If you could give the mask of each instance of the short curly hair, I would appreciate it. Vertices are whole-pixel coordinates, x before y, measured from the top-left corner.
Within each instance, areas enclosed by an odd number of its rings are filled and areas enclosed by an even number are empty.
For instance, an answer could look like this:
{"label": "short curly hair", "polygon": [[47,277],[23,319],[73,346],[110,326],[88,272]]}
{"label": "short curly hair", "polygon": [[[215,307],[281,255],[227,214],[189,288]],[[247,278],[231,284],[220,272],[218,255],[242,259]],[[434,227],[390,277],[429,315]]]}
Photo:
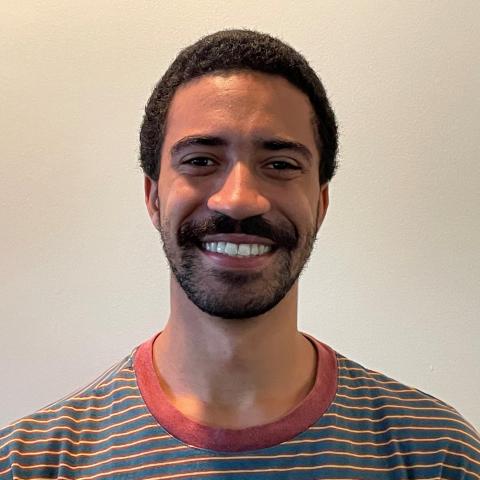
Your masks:
{"label": "short curly hair", "polygon": [[180,52],[153,90],[146,106],[140,133],[140,164],[145,174],[157,182],[160,170],[160,156],[166,128],[166,119],[169,106],[178,87],[195,78],[216,72],[240,71],[247,70],[281,76],[307,95],[313,107],[315,134],[320,154],[320,184],[327,182],[334,176],[337,166],[336,156],[338,147],[338,131],[334,113],[327,98],[325,90],[319,78],[303,56],[291,47],[278,39],[266,34],[250,30],[237,29],[220,31],[204,37]]}

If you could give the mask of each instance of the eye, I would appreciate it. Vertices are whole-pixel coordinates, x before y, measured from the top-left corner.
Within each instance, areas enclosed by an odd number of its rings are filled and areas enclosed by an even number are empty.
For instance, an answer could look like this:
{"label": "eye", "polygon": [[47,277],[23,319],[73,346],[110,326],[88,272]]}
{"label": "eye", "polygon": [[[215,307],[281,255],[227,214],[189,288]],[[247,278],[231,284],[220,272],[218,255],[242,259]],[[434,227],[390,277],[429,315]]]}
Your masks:
{"label": "eye", "polygon": [[185,165],[189,165],[199,167],[210,167],[215,165],[215,163],[211,158],[207,157],[197,156],[198,157],[193,157],[185,160],[183,163]]}
{"label": "eye", "polygon": [[275,170],[299,170],[302,168],[292,162],[283,160],[274,160],[267,165],[267,168]]}
{"label": "eye", "polygon": [[193,176],[197,177],[210,175],[216,172],[219,164],[218,160],[209,156],[198,153],[196,154],[191,154],[190,156],[186,156],[179,160],[178,167],[178,171],[183,174],[189,176]]}

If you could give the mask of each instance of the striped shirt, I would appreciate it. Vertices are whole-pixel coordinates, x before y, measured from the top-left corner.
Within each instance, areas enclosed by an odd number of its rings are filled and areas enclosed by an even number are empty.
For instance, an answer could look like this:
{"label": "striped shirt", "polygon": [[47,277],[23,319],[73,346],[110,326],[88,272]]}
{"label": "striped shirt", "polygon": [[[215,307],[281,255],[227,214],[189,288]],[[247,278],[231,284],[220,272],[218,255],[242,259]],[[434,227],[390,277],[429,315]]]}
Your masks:
{"label": "striped shirt", "polygon": [[170,404],[159,386],[152,360],[154,336],[88,386],[51,405],[0,430],[0,479],[78,479],[85,480],[117,478],[134,480],[173,479],[369,479],[480,479],[480,439],[474,428],[452,408],[435,398],[361,366],[308,336],[316,348],[318,363],[315,385],[303,401],[280,420],[262,426],[236,430],[214,428],[198,424],[186,418]]}

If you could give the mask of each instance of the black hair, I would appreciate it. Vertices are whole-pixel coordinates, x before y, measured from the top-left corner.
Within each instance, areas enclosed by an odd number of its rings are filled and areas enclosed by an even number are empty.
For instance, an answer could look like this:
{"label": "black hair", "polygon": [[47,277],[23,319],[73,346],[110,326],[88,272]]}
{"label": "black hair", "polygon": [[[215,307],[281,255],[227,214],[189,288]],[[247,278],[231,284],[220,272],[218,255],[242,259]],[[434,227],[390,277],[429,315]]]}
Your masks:
{"label": "black hair", "polygon": [[177,88],[195,78],[216,72],[240,71],[247,70],[281,76],[307,95],[312,105],[315,116],[314,121],[315,134],[320,154],[320,180],[322,184],[331,180],[337,167],[336,157],[338,146],[338,135],[335,117],[320,79],[302,55],[284,42],[267,34],[249,30],[223,30],[204,37],[180,52],[153,90],[146,106],[140,133],[140,164],[145,174],[154,180],[158,180],[160,168],[160,153],[164,139],[167,111]]}

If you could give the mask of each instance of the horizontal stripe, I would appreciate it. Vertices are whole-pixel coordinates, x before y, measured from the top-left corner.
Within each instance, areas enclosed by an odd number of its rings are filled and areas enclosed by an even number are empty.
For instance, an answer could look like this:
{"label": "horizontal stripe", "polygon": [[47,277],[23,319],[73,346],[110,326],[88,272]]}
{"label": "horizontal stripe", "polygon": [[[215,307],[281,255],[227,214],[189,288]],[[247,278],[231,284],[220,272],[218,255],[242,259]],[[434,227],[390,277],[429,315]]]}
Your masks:
{"label": "horizontal stripe", "polygon": [[[407,430],[438,431],[448,431],[457,432],[470,438],[478,444],[478,438],[473,435],[469,433],[459,429],[441,426],[441,427],[410,426],[408,427],[389,427],[385,429],[381,430],[358,430],[335,426],[334,429],[351,433],[358,434],[363,434],[367,433],[373,435],[380,435],[388,432],[395,431]],[[320,430],[329,429],[333,427],[329,425],[330,426],[315,426],[311,427],[311,430]]]}
{"label": "horizontal stripe", "polygon": [[[341,394],[337,393],[336,398],[344,398],[354,400],[356,401],[361,400],[373,400],[388,399],[399,400],[398,395],[397,397],[393,396],[386,395],[364,396],[350,396],[345,394]],[[401,398],[400,400],[406,402],[425,402],[434,403],[432,399],[428,398]],[[439,402],[434,402],[437,403]]]}
{"label": "horizontal stripe", "polygon": [[[27,423],[42,424],[53,424],[51,423],[61,420],[69,420],[74,423],[94,422],[94,423],[106,421],[114,417],[123,415],[128,412],[138,409],[145,409],[144,405],[138,404],[139,405],[134,405],[127,408],[103,417],[94,417],[78,418],[65,415],[58,416],[50,419],[41,420],[33,418],[29,419]],[[62,425],[57,425],[54,427],[62,427]],[[15,430],[20,432],[20,429]],[[87,412],[90,409],[86,409]]]}
{"label": "horizontal stripe", "polygon": [[133,374],[130,378],[120,377],[115,378],[110,380],[106,383],[103,383],[96,388],[100,389],[104,389],[109,386],[115,383],[124,383],[128,382],[135,383],[136,379],[134,375]]}
{"label": "horizontal stripe", "polygon": [[[285,443],[285,445],[316,444],[327,442],[359,446],[371,446],[377,449],[386,446],[393,444],[410,443],[421,443],[432,442],[432,438],[417,438],[411,437],[403,439],[393,439],[383,442],[373,442],[348,440],[336,437],[328,437],[319,439],[311,439],[293,440]],[[34,456],[46,454],[56,453],[64,455],[68,455],[73,458],[84,457],[94,457],[111,451],[135,446],[144,443],[150,443],[154,441],[167,439],[168,435],[150,437],[134,442],[130,442],[113,446],[92,452],[80,453],[72,453],[66,450],[52,451],[40,451],[24,453],[18,450],[14,450],[9,454],[16,453],[25,456]],[[434,440],[441,441],[447,441],[453,444],[458,444],[462,446],[467,447],[480,454],[480,448],[476,448],[470,444],[455,438],[449,437],[439,437]],[[165,452],[188,449],[186,445],[172,447],[166,447],[158,451]],[[0,457],[0,461],[9,457],[5,457]],[[245,458],[243,457],[231,457],[234,458]],[[451,453],[456,453],[452,450]]]}
{"label": "horizontal stripe", "polygon": [[[81,440],[75,441],[67,437],[51,437],[43,439],[31,440],[25,440],[21,438],[12,439],[1,446],[5,447],[13,443],[30,444],[28,445],[41,443],[64,442],[69,443],[72,445],[92,445],[97,444],[104,443],[117,438],[131,435],[135,433],[139,433],[151,429],[158,429],[158,426],[154,424],[150,424],[130,431],[117,433],[98,440]],[[167,434],[165,438],[170,438]]]}
{"label": "horizontal stripe", "polygon": [[367,405],[356,406],[343,404],[336,401],[332,403],[332,406],[337,406],[343,408],[357,410],[373,411],[377,411],[385,409],[389,409],[396,410],[394,409],[409,410],[432,411],[451,412],[451,410],[448,410],[444,407],[431,407],[433,406],[423,407],[419,406],[419,407],[401,404],[384,404],[376,407],[372,407]]}
{"label": "horizontal stripe", "polygon": [[137,386],[123,386],[116,389],[115,389],[104,395],[92,395],[80,397],[76,396],[69,399],[71,401],[80,401],[95,400],[99,400],[107,398],[121,391],[127,390],[131,390],[138,391],[136,387]]}
{"label": "horizontal stripe", "polygon": [[[68,410],[78,412],[100,411],[109,409],[116,405],[120,404],[128,400],[141,400],[142,397],[139,395],[132,395],[130,396],[126,396],[114,401],[107,405],[101,407],[91,406],[84,408],[79,408],[69,405],[65,405],[55,410],[40,410],[38,413],[39,415],[45,413],[57,413],[64,410]],[[38,420],[32,416],[20,419],[17,421],[8,425],[8,429],[9,428],[22,424]],[[1,437],[0,438],[0,442],[12,434],[11,432]],[[138,405],[144,405],[139,403]],[[52,422],[54,419],[52,417]]]}
{"label": "horizontal stripe", "polygon": [[[345,469],[361,471],[380,472],[384,473],[388,472],[392,472],[403,469],[408,470],[422,468],[427,468],[438,467],[449,468],[469,474],[476,473],[465,468],[437,462],[432,464],[401,465],[388,468],[375,468],[351,466],[347,466],[339,464],[332,464],[316,466],[292,467],[283,468],[222,470],[181,473],[177,474],[169,475],[156,476],[149,479],[142,477],[143,480],[158,480],[178,478],[189,476],[194,477],[208,475],[243,474],[262,473],[275,473],[309,471],[328,469]],[[139,467],[135,467],[127,469],[121,469],[113,470],[95,475],[83,477],[76,477],[76,480],[91,480],[111,475],[126,474],[136,471],[158,466],[158,464],[150,464]],[[60,476],[57,480],[72,480],[68,477],[64,477]]]}
{"label": "horizontal stripe", "polygon": [[458,444],[480,454],[480,446],[477,448],[471,444],[456,438],[445,436],[441,436],[433,439],[430,437],[410,437],[399,439],[395,438],[384,442],[377,442],[361,441],[348,439],[344,439],[337,437],[331,437],[296,440],[292,440],[285,443],[289,445],[308,443],[312,443],[310,444],[325,442],[331,441],[329,442],[345,443],[349,445],[362,446],[370,446],[377,448],[387,446],[392,444],[413,443],[430,443],[434,442],[447,441],[452,444]]}
{"label": "horizontal stripe", "polygon": [[[178,465],[184,465],[188,463],[214,462],[234,460],[239,462],[244,461],[271,460],[304,458],[332,455],[342,456],[345,461],[345,467],[351,467],[355,466],[348,462],[348,458],[363,459],[392,459],[400,457],[410,456],[429,455],[441,453],[453,453],[446,449],[436,449],[438,450],[426,451],[396,452],[388,455],[358,454],[342,451],[320,450],[316,452],[303,452],[291,454],[263,455],[253,455],[223,456],[219,458],[213,456],[201,457],[195,457],[177,460],[171,460],[160,462],[156,465],[163,467]],[[165,453],[161,448],[143,452],[141,454],[116,457],[91,464],[86,464],[78,466],[69,464],[64,462],[51,464],[25,465],[15,462],[11,465],[13,466],[25,469],[64,467],[74,471],[92,468],[123,460],[135,459],[154,454]],[[453,456],[464,458],[480,466],[480,461],[477,461],[467,455],[461,453],[457,453]]]}
{"label": "horizontal stripe", "polygon": [[398,382],[394,380],[386,380],[384,381],[365,376],[358,376],[338,375],[337,379],[352,381],[365,380],[381,384],[394,384],[399,385],[399,382]]}
{"label": "horizontal stripe", "polygon": [[120,422],[97,429],[90,429],[88,428],[76,429],[66,425],[55,426],[51,428],[43,430],[35,429],[31,429],[19,428],[15,430],[15,432],[34,433],[46,433],[54,431],[66,430],[76,434],[94,433],[101,433],[133,422],[143,418],[151,417],[150,413],[146,413]]}
{"label": "horizontal stripe", "polygon": [[348,385],[343,385],[339,388],[350,390],[357,390],[366,389],[368,390],[377,389],[389,392],[398,393],[413,393],[417,394],[418,392],[417,390],[413,389],[392,389],[377,385],[362,385],[353,387]]}
{"label": "horizontal stripe", "polygon": [[[120,450],[125,448],[129,448],[146,443],[150,443],[157,440],[164,440],[169,437],[165,434],[160,436],[156,436],[149,437],[136,441],[123,444],[115,445],[99,450],[93,452],[75,453],[63,449],[59,450],[45,450],[30,452],[25,452],[18,450],[11,450],[8,456],[0,457],[0,461],[8,459],[14,454],[24,457],[46,455],[67,455],[73,458],[88,457],[92,457],[107,453],[114,450]],[[163,453],[179,450],[184,450],[189,447],[182,445],[181,446],[167,447],[160,449]]]}
{"label": "horizontal stripe", "polygon": [[[105,410],[131,399],[142,400],[141,395],[128,395],[124,396],[119,399],[115,400],[108,404],[101,406],[96,406],[92,405],[84,408],[81,408],[70,405],[64,405],[55,410],[40,410],[39,412],[40,414],[47,413],[57,413],[63,410],[70,410],[78,412],[98,411]],[[26,420],[32,419],[32,417],[27,417],[24,419],[19,420],[16,424]],[[140,404],[144,405],[143,402]]]}
{"label": "horizontal stripe", "polygon": [[[334,413],[326,413],[325,416],[338,418],[350,421],[355,423],[360,422],[381,423],[385,420],[398,419],[405,420],[403,419],[418,420],[441,421],[447,421],[456,423],[470,428],[470,426],[467,422],[457,419],[449,417],[437,417],[425,416],[403,415],[386,415],[382,417],[378,418],[374,418],[365,417],[361,418],[357,417],[352,417],[341,415]],[[410,426],[410,428],[417,428],[414,426]],[[443,428],[440,425],[439,428]]]}

